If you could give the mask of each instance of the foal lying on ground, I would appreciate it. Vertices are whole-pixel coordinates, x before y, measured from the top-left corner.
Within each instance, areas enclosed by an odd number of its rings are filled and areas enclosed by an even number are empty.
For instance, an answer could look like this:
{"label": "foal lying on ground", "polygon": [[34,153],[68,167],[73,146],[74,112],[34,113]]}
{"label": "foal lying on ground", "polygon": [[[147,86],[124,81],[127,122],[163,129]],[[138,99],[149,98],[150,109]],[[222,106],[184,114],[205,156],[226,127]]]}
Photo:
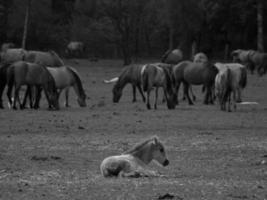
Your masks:
{"label": "foal lying on ground", "polygon": [[121,155],[108,157],[103,160],[100,167],[101,173],[104,177],[110,177],[114,176],[125,177],[130,177],[153,176],[159,176],[160,174],[155,171],[149,170],[147,166],[152,160],[155,160],[163,166],[166,166],[170,163],[166,156],[165,150],[163,144],[159,141],[158,137],[155,136],[137,145],[133,148],[125,152]]}

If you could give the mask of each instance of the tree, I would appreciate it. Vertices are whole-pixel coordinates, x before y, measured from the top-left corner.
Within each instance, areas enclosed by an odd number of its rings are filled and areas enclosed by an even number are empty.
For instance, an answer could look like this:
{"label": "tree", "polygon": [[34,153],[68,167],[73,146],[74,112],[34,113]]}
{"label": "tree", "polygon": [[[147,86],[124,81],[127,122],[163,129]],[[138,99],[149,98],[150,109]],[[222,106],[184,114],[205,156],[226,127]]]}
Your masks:
{"label": "tree", "polygon": [[257,50],[261,52],[265,51],[264,50],[263,32],[263,4],[262,0],[257,0]]}
{"label": "tree", "polygon": [[22,44],[22,48],[25,49],[26,47],[27,34],[28,30],[29,19],[31,6],[31,0],[27,0],[27,4],[25,16],[24,27],[23,35]]}

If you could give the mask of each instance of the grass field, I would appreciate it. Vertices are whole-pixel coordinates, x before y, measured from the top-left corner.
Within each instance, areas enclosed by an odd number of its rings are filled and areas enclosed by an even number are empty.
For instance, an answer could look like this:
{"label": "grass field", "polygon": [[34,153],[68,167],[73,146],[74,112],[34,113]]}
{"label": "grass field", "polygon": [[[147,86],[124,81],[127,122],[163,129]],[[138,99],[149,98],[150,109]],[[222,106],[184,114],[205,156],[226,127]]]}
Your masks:
{"label": "grass field", "polygon": [[[132,91],[130,85],[125,88],[121,101],[117,104],[112,103],[112,85],[102,83],[103,79],[117,76],[120,72],[122,63],[118,61],[105,60],[97,62],[91,62],[84,60],[71,60],[67,63],[72,65],[80,72],[88,98],[86,108],[80,108],[77,103],[74,91],[70,95],[71,108],[63,108],[63,94],[60,100],[62,109],[58,111],[47,111],[47,103],[43,99],[40,110],[32,110],[28,109],[15,111],[7,109],[0,110],[0,200],[21,199],[25,200],[48,199],[80,200],[87,199],[159,199],[167,194],[178,200],[205,199],[213,200],[248,199],[267,199],[267,76],[260,78],[255,75],[248,77],[248,85],[243,94],[243,101],[257,101],[259,105],[239,105],[237,111],[229,113],[220,111],[217,105],[202,105],[203,94],[200,87],[192,87],[197,95],[197,100],[194,106],[190,106],[182,100],[175,110],[168,110],[165,104],[160,104],[157,110],[147,110],[138,92],[138,102],[132,104]],[[170,165],[165,168],[161,167],[154,163],[149,166],[153,169],[158,171],[167,176],[162,178],[135,178],[131,179],[109,178],[103,178],[100,173],[99,166],[102,160],[108,156],[121,153],[140,141],[156,134],[165,143]],[[7,96],[4,95],[5,105]]]}

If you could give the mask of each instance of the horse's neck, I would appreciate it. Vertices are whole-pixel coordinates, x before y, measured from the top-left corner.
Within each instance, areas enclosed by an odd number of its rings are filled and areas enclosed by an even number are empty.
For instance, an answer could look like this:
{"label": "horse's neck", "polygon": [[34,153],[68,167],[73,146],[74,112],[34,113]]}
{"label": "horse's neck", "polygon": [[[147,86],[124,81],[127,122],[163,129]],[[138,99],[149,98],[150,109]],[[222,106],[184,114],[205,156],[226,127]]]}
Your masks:
{"label": "horse's neck", "polygon": [[140,160],[146,164],[149,164],[152,160],[152,155],[151,155],[152,153],[150,148],[152,147],[146,148],[142,147],[144,148],[139,149],[139,150],[132,153],[131,153],[132,155]]}
{"label": "horse's neck", "polygon": [[119,79],[116,84],[116,88],[121,89],[123,89],[128,82],[129,84],[129,79],[127,75],[123,74],[123,75],[119,77]]}

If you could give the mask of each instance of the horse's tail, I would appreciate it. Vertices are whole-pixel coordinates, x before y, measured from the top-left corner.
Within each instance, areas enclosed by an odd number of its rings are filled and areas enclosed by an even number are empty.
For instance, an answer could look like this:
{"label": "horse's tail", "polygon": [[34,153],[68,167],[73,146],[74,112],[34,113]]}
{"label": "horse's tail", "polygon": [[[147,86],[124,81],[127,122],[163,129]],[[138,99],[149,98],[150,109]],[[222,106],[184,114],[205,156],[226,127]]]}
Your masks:
{"label": "horse's tail", "polygon": [[147,71],[145,70],[142,75],[142,80],[143,88],[144,92],[147,92],[148,91],[149,83],[149,75]]}
{"label": "horse's tail", "polygon": [[108,84],[111,83],[117,82],[119,79],[119,77],[115,77],[109,80],[103,80],[103,82]]}
{"label": "horse's tail", "polygon": [[239,84],[241,88],[245,88],[247,84],[247,72],[245,68],[240,68],[241,73],[240,77]]}

